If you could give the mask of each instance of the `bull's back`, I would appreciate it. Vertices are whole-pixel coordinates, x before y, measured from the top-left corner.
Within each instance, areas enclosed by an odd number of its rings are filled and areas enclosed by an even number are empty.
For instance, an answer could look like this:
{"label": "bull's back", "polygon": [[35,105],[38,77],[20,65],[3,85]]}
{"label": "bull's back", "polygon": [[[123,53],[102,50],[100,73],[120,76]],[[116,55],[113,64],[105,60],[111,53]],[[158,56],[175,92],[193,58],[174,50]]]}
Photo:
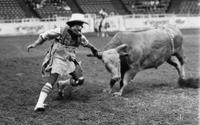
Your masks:
{"label": "bull's back", "polygon": [[[182,35],[179,29],[175,27],[167,27],[170,29],[169,31],[165,29],[164,28],[159,28],[151,29],[146,31],[138,32],[133,32],[127,31],[123,32],[119,32],[109,41],[104,50],[115,48],[120,45],[123,44],[127,44],[128,46],[127,52],[129,55],[129,57],[127,61],[129,65],[133,65],[138,63],[139,62],[143,62],[143,64],[141,64],[142,67],[147,68],[153,67],[157,67],[163,63],[166,59],[170,57],[173,50],[171,49],[173,42],[174,44],[175,50],[180,47],[182,46]],[[171,40],[170,32],[174,37],[173,39],[175,40]]]}
{"label": "bull's back", "polygon": [[120,45],[125,44],[126,44],[130,47],[134,45],[135,43],[136,45],[140,43],[138,42],[141,41],[142,36],[137,33],[129,31],[122,31],[124,32],[119,32],[115,34],[113,38],[105,45],[104,50],[106,50],[110,49],[115,48]]}
{"label": "bull's back", "polygon": [[122,44],[123,44],[124,40],[123,42],[120,37],[122,35],[119,35],[123,32],[119,32],[117,33],[116,33],[112,39],[104,46],[103,50],[113,49],[114,48]]}
{"label": "bull's back", "polygon": [[104,50],[106,50],[114,48],[122,44],[126,44],[130,47],[142,46],[149,47],[156,41],[157,42],[163,42],[170,41],[171,39],[169,35],[170,33],[174,36],[173,41],[176,49],[177,48],[183,45],[182,44],[183,39],[181,31],[175,26],[171,25],[166,25],[168,26],[164,26],[168,29],[171,29],[168,31],[163,28],[159,28],[151,29],[139,32],[137,32],[125,31],[116,33],[114,37],[108,42],[104,48]]}
{"label": "bull's back", "polygon": [[[114,37],[108,42],[104,48],[104,50],[106,50],[114,48],[122,44],[126,44],[130,47],[132,48],[133,46],[133,48],[141,46],[150,47],[152,43],[156,40],[163,41],[161,40],[166,39],[162,31],[161,33],[160,30],[154,29],[153,30],[149,30],[140,32],[136,32],[126,31],[116,33]],[[160,34],[161,35],[156,35],[156,34]]]}

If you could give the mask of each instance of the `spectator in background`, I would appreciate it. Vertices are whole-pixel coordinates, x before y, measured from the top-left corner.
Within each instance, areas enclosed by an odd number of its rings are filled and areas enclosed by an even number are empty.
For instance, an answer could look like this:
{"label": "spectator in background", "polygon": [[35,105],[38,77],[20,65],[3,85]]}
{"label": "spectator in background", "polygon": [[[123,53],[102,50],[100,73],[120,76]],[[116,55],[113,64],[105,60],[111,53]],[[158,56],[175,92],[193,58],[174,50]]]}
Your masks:
{"label": "spectator in background", "polygon": [[132,9],[136,9],[135,8],[134,2],[131,6]]}
{"label": "spectator in background", "polygon": [[71,10],[70,5],[69,7],[65,1],[62,1],[62,5],[64,10],[70,11]]}
{"label": "spectator in background", "polygon": [[110,12],[109,16],[114,16],[115,14],[115,12],[111,11],[113,12]]}
{"label": "spectator in background", "polygon": [[42,0],[40,3],[40,7],[44,7],[48,1],[46,0]]}
{"label": "spectator in background", "polygon": [[35,4],[37,5],[35,5],[37,9],[38,9],[43,7],[44,6],[38,3]]}
{"label": "spectator in background", "polygon": [[104,19],[107,15],[108,17],[108,14],[105,10],[105,9],[102,8],[99,12],[99,15]]}
{"label": "spectator in background", "polygon": [[70,11],[72,9],[67,5],[66,5],[62,8],[65,10]]}
{"label": "spectator in background", "polygon": [[157,9],[158,4],[159,6],[159,0],[155,0],[154,3],[154,7],[153,8],[155,12]]}

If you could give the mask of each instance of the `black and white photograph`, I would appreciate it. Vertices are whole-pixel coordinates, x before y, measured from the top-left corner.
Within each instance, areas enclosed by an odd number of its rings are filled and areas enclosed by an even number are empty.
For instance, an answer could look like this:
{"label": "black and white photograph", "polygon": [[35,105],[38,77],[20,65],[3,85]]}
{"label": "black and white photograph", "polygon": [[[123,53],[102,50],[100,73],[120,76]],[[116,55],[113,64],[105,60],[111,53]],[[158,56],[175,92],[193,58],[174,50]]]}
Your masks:
{"label": "black and white photograph", "polygon": [[200,0],[0,0],[0,115],[0,125],[200,125],[200,98],[199,94],[200,78]]}

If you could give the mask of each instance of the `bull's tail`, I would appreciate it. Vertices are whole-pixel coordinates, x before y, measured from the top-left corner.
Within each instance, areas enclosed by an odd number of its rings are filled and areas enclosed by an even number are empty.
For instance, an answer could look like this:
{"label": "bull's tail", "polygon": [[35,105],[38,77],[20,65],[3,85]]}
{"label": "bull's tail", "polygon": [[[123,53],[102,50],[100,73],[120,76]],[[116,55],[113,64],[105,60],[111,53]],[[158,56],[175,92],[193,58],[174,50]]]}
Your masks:
{"label": "bull's tail", "polygon": [[194,88],[199,88],[200,86],[199,84],[200,82],[199,78],[191,78],[183,79],[179,78],[178,83],[180,87]]}
{"label": "bull's tail", "polygon": [[178,83],[180,87],[199,88],[200,84],[199,83],[199,78],[195,78],[189,77],[191,78],[186,78],[185,71],[185,65],[184,67],[186,60],[185,62],[185,57],[184,55],[182,45],[180,48],[179,46],[179,50],[178,48],[174,54],[172,54],[177,58],[173,58],[173,55],[168,61],[166,61],[170,64],[175,67],[178,72],[179,76],[179,78]]}
{"label": "bull's tail", "polygon": [[189,78],[186,78],[185,68],[184,64],[185,66],[185,56],[183,55],[183,51],[182,49],[178,51],[174,53],[176,54],[175,55],[177,58],[177,65],[175,65],[176,69],[177,69],[179,74],[179,78],[178,83],[180,87],[184,87],[195,88],[199,88],[200,84],[199,86],[199,78],[191,78],[193,77]]}
{"label": "bull's tail", "polygon": [[185,68],[184,66],[186,62],[186,59],[183,53],[183,52],[182,48],[181,51],[176,52],[175,55],[176,56],[180,63],[180,69],[181,67],[180,72],[181,70],[179,77],[180,75],[178,82],[178,83],[180,87],[195,88],[199,88],[200,84],[199,82],[199,78],[194,78],[192,77],[186,78],[185,73]]}

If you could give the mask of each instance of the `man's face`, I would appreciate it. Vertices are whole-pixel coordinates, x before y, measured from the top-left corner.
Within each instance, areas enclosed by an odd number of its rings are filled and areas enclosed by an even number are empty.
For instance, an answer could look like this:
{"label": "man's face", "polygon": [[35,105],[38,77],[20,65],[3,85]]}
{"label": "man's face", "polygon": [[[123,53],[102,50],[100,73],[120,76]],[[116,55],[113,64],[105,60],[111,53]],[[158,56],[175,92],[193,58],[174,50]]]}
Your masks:
{"label": "man's face", "polygon": [[81,22],[74,22],[73,26],[70,28],[77,32],[81,32],[81,31],[83,27],[83,23]]}
{"label": "man's face", "polygon": [[79,25],[73,25],[75,26],[71,27],[74,31],[81,32],[82,28],[84,27]]}

